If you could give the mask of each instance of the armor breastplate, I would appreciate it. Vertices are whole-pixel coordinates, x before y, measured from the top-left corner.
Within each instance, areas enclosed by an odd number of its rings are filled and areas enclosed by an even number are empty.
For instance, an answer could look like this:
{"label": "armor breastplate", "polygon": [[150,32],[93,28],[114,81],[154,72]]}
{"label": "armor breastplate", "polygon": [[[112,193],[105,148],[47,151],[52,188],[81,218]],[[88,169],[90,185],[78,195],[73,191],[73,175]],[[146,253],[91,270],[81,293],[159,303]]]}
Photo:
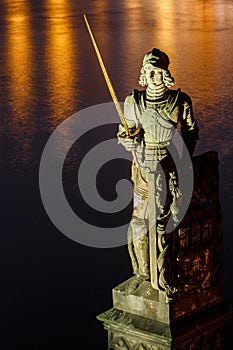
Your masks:
{"label": "armor breastplate", "polygon": [[139,120],[140,124],[141,124],[144,131],[144,136],[146,147],[150,148],[151,147],[158,145],[158,144],[167,145],[170,143],[172,138],[175,131],[174,125],[169,121],[162,117],[158,111],[152,108],[148,108],[140,115]]}
{"label": "armor breastplate", "polygon": [[153,109],[151,104],[146,101],[146,97],[145,90],[143,91],[134,90],[134,97],[138,107],[137,112],[137,116],[139,123],[144,130],[144,136],[146,147],[151,148],[158,146],[160,144],[164,146],[168,145],[173,137],[178,120],[178,114],[174,110],[176,106],[180,90],[170,90],[169,94],[162,104],[160,100],[158,104],[154,103]]}

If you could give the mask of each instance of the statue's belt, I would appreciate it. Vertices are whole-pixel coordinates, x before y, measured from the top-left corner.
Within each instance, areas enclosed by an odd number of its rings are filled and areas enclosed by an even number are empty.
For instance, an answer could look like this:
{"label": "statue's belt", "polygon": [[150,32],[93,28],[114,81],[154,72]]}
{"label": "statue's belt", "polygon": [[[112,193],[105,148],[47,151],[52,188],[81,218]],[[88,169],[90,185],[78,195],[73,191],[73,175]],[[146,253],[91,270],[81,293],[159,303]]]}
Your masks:
{"label": "statue's belt", "polygon": [[167,146],[169,146],[170,142],[146,142],[144,147],[146,151],[147,150],[158,150],[163,151],[167,150]]}

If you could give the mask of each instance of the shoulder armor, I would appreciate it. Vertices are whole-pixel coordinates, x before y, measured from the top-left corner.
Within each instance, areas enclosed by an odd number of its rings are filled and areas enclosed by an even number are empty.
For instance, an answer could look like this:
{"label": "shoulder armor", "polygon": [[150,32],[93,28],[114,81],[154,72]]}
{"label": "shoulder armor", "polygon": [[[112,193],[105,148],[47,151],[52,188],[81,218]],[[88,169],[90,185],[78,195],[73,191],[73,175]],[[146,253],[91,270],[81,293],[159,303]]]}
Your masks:
{"label": "shoulder armor", "polygon": [[145,100],[146,90],[140,90],[134,89],[133,91],[133,95],[139,111],[141,114],[142,112],[145,107]]}
{"label": "shoulder armor", "polygon": [[133,95],[137,104],[141,104],[142,102],[142,98],[145,96],[146,90],[140,90],[134,89],[133,91]]}
{"label": "shoulder armor", "polygon": [[172,112],[176,106],[178,98],[181,92],[181,90],[179,89],[177,90],[170,90],[169,93],[168,99],[165,107],[164,108],[164,112],[169,116]]}

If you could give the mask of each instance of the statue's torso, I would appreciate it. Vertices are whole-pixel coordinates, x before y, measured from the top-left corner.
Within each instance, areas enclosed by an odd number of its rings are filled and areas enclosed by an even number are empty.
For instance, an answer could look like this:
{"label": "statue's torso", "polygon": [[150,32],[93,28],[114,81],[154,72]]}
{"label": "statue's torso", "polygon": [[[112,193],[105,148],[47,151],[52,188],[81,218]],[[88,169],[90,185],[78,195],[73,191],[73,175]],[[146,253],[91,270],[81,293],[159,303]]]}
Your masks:
{"label": "statue's torso", "polygon": [[133,107],[129,108],[129,113],[127,113],[126,118],[133,119],[138,126],[143,129],[144,133],[144,139],[146,147],[150,148],[157,145],[161,144],[166,145],[170,143],[173,136],[179,120],[179,103],[177,103],[178,99],[179,91],[173,90],[168,90],[162,99],[154,100],[148,100],[146,97],[145,91],[134,90],[131,100],[126,103],[133,103]]}

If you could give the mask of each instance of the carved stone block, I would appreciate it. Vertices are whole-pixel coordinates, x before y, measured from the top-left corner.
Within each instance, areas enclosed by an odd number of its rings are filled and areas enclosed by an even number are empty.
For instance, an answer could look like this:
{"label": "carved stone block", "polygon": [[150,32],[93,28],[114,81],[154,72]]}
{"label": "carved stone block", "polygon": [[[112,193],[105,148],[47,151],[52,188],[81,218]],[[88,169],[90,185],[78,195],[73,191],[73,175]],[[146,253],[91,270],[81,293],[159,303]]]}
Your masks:
{"label": "carved stone block", "polygon": [[188,318],[173,325],[170,325],[115,309],[111,309],[97,317],[104,323],[105,328],[108,332],[109,340],[108,350],[133,350],[137,349],[142,350],[194,350],[224,350],[231,349],[227,335],[228,330],[227,326],[232,318],[232,310],[222,304],[220,308]]}

